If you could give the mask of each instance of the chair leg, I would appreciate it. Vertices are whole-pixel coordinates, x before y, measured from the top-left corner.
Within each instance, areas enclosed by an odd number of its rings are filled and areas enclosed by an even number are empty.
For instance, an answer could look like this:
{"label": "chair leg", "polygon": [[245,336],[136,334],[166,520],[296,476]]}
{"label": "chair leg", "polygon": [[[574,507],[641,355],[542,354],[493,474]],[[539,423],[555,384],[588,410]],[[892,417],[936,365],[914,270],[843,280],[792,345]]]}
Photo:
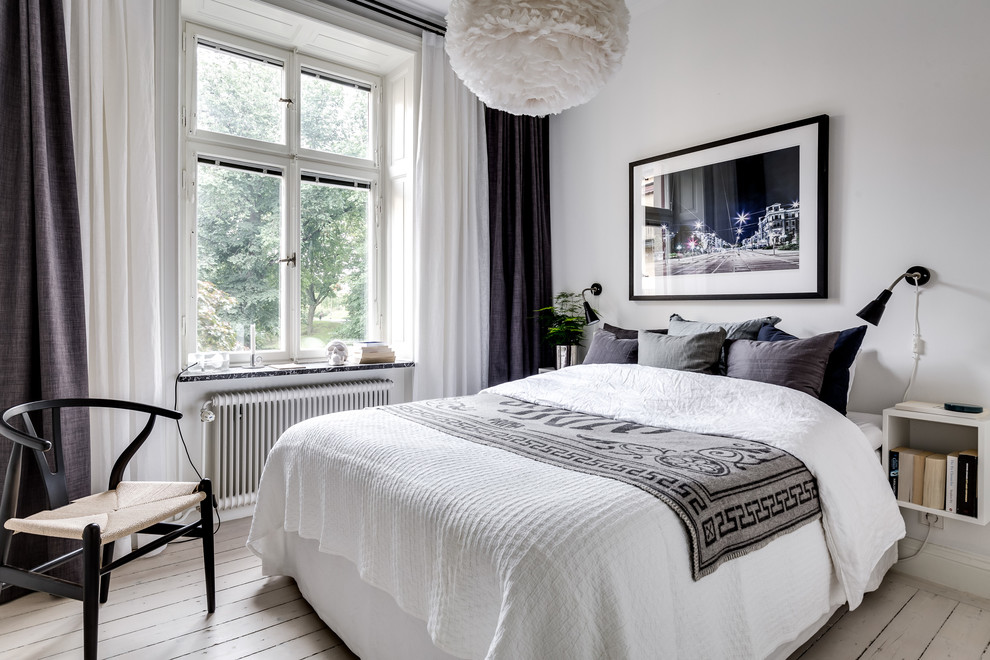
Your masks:
{"label": "chair leg", "polygon": [[215,610],[215,567],[214,536],[213,495],[211,481],[207,479],[203,479],[200,484],[200,489],[206,493],[206,497],[200,504],[203,541],[204,570],[206,583],[208,612],[212,614]]}
{"label": "chair leg", "polygon": [[100,529],[97,524],[90,524],[85,527],[83,534],[83,615],[84,660],[97,660],[100,583],[101,556]]}
{"label": "chair leg", "polygon": [[[103,604],[107,603],[109,590],[111,573],[107,573],[101,577],[100,596],[100,603]],[[106,565],[113,561],[114,542],[110,542],[103,546],[103,554],[102,565]]]}

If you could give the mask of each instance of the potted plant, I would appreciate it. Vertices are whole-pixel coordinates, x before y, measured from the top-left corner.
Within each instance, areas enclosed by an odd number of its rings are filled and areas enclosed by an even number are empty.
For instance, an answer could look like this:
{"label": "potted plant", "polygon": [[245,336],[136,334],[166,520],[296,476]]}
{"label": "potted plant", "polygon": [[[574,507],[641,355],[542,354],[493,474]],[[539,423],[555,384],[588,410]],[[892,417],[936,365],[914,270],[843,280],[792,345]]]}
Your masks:
{"label": "potted plant", "polygon": [[577,363],[577,349],[583,339],[586,322],[583,310],[581,295],[562,291],[556,295],[552,305],[537,310],[546,342],[555,347],[556,361],[556,368],[560,369]]}

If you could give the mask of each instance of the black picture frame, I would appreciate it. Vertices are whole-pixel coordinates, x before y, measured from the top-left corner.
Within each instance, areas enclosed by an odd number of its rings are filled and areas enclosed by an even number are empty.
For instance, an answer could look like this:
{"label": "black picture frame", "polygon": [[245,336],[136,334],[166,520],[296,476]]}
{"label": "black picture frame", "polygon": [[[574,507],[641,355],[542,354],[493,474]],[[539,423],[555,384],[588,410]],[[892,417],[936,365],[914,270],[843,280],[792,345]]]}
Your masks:
{"label": "black picture frame", "polygon": [[630,300],[713,300],[827,298],[827,223],[829,115],[821,115],[629,163],[630,187]]}

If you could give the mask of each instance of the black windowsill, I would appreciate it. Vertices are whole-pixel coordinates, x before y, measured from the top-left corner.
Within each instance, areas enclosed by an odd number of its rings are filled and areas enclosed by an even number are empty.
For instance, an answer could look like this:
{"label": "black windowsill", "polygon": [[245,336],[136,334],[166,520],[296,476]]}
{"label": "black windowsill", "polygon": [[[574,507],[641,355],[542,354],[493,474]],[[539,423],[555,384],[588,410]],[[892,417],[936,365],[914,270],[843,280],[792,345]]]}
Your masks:
{"label": "black windowsill", "polygon": [[249,369],[241,367],[232,367],[227,371],[199,372],[187,372],[178,377],[178,382],[193,382],[266,377],[280,377],[304,374],[306,375],[326,373],[353,372],[412,367],[416,364],[410,360],[392,363],[364,364],[350,364],[338,366],[330,366],[324,363],[305,365],[301,368],[283,369],[267,366],[257,369]]}

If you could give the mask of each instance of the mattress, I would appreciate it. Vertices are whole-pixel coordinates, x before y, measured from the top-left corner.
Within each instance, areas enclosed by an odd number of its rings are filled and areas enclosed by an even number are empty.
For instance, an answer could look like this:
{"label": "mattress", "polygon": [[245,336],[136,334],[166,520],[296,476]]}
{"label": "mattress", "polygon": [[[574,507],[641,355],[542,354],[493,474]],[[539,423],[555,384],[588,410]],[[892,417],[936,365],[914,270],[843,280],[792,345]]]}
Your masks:
{"label": "mattress", "polygon": [[[320,559],[360,578],[358,589],[387,595],[385,601],[416,623],[425,648],[404,657],[517,658],[766,657],[796,640],[843,601],[856,608],[865,591],[875,587],[892,561],[892,548],[903,533],[903,522],[861,429],[812,397],[770,385],[628,365],[588,365],[511,383],[491,391],[534,403],[563,406],[644,424],[767,441],[799,457],[816,476],[822,496],[823,522],[802,527],[696,581],[692,580],[685,528],[670,509],[628,485],[559,468],[434,432],[376,409],[306,421],[286,433],[273,450],[264,473],[248,546],[262,557],[265,574],[291,574],[324,619],[362,657],[395,657],[394,650],[376,648],[361,622],[342,620],[337,593],[342,581]],[[428,656],[431,647],[447,655]]]}

